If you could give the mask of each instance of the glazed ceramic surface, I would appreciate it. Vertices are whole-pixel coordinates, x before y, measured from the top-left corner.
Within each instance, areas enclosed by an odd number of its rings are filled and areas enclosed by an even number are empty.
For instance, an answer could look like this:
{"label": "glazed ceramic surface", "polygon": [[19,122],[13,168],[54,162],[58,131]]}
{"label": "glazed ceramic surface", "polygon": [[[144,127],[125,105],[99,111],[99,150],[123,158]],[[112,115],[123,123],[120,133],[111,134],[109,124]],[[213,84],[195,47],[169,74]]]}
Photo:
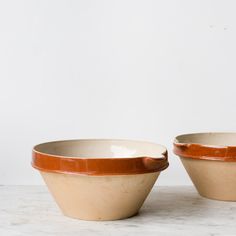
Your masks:
{"label": "glazed ceramic surface", "polygon": [[185,168],[198,191],[201,196],[213,199],[229,201],[236,201],[236,133],[201,133],[197,134],[187,134],[176,137],[174,144],[174,153],[180,156],[182,162]]}
{"label": "glazed ceramic surface", "polygon": [[151,143],[138,141],[116,140],[72,140],[70,141],[61,141],[53,142],[37,145],[33,150],[33,155],[32,164],[35,168],[39,169],[41,174],[54,198],[64,214],[70,217],[88,220],[114,220],[129,217],[137,213],[149,193],[161,171],[168,167],[167,152],[163,146]]}

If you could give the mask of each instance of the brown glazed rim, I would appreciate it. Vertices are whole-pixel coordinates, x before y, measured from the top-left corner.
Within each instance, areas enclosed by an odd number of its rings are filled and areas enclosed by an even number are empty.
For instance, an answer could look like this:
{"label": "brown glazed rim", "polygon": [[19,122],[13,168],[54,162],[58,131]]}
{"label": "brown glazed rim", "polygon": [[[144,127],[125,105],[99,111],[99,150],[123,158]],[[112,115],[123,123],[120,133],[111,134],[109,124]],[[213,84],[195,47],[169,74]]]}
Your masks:
{"label": "brown glazed rim", "polygon": [[[32,161],[31,163],[33,167],[41,171],[48,172],[70,174],[88,175],[93,176],[116,175],[125,175],[140,174],[156,172],[162,171],[168,167],[168,154],[166,150],[162,153],[160,157],[150,157],[146,156],[142,157],[114,158],[92,158],[66,157],[44,153],[34,150],[37,145],[33,148],[32,155]],[[128,139],[123,141],[129,141]]]}
{"label": "brown glazed rim", "polygon": [[[181,157],[196,159],[203,160],[224,161],[225,162],[236,162],[236,146],[226,146],[214,145],[210,145],[195,143],[188,143],[180,142],[179,143],[178,138],[185,135],[210,134],[208,133],[190,133],[192,134],[188,134],[178,135],[175,139],[173,144],[174,146],[173,152],[177,155]],[[234,134],[232,133],[210,133],[213,134]]]}

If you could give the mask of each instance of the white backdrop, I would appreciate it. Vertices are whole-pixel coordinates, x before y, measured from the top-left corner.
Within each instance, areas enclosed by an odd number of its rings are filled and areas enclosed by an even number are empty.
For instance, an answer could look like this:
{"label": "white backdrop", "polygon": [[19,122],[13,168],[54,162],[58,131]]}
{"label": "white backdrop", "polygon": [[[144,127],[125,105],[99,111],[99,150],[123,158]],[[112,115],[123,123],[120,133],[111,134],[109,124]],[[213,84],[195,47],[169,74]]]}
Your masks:
{"label": "white backdrop", "polygon": [[42,184],[41,176],[30,167],[31,151],[33,145],[41,142],[60,139],[89,138],[123,138],[138,139],[156,142],[167,146],[169,151],[170,167],[160,176],[159,183],[163,185],[191,184],[180,162],[172,152],[172,142],[175,136],[182,133],[205,131],[236,131],[236,89],[236,2],[224,0],[220,1],[198,0],[161,1],[139,0],[99,0],[64,0],[22,1],[0,0],[0,106],[1,110],[0,137],[0,184]]}

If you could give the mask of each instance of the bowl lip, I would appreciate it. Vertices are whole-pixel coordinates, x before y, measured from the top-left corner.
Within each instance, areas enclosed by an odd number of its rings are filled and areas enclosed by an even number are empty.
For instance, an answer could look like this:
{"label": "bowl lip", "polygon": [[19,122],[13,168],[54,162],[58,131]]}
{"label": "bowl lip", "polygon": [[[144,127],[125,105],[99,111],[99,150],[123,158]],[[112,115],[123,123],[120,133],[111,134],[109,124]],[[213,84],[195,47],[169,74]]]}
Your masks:
{"label": "bowl lip", "polygon": [[[73,174],[88,175],[94,175],[98,176],[103,175],[121,175],[140,174],[156,172],[161,171],[167,168],[169,164],[168,161],[168,153],[166,147],[162,145],[151,142],[137,140],[123,139],[72,139],[68,140],[59,140],[42,143],[34,146],[32,152],[32,160],[31,165],[35,168],[41,171],[59,173]],[[153,156],[121,157],[75,157],[50,154],[36,150],[39,145],[54,143],[65,142],[69,142],[71,141],[108,141],[134,142],[152,144],[164,150],[159,154],[161,155]]]}
{"label": "bowl lip", "polygon": [[42,154],[54,157],[63,158],[67,157],[68,158],[72,158],[91,159],[126,159],[137,158],[141,158],[144,156],[126,157],[103,157],[81,157],[58,155],[51,154],[44,152],[43,152],[36,150],[37,147],[45,144],[49,144],[67,142],[73,142],[77,141],[81,142],[96,141],[96,142],[103,141],[110,142],[110,141],[129,142],[133,142],[147,144],[152,144],[163,149],[164,151],[161,153],[159,153],[163,156],[152,156],[152,158],[162,158],[167,150],[167,148],[163,145],[152,142],[140,140],[126,139],[117,139],[101,138],[103,139],[95,138],[88,139],[90,138],[86,139],[73,139],[57,140],[46,142],[40,143],[34,146],[33,148],[33,152]]}
{"label": "bowl lip", "polygon": [[215,145],[205,144],[192,142],[186,143],[188,142],[180,142],[179,139],[185,136],[201,135],[214,134],[219,135],[217,134],[226,135],[235,135],[236,137],[236,132],[201,132],[197,133],[188,133],[179,135],[175,137],[173,144],[174,147],[173,152],[177,155],[182,157],[195,159],[202,160],[210,160],[219,161],[232,162],[236,162],[236,145]]}

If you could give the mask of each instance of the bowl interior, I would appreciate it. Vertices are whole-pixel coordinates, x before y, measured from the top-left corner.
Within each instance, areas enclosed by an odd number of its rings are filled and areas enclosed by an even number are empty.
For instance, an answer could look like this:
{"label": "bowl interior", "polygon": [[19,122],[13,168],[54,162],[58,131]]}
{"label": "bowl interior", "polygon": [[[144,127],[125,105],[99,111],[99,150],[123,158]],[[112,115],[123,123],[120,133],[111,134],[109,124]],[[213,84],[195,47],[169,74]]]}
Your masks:
{"label": "bowl interior", "polygon": [[166,151],[166,148],[160,145],[152,143],[140,141],[120,140],[112,140],[104,139],[106,140],[98,139],[91,140],[74,140],[58,141],[40,144],[34,147],[34,151],[45,154],[59,156],[63,157],[84,158],[121,158],[142,157],[146,156],[151,157],[163,157],[163,155]]}
{"label": "bowl interior", "polygon": [[189,134],[181,135],[176,137],[175,143],[183,143],[188,144],[192,143],[205,145],[210,146],[236,146],[236,133],[197,133],[193,134]]}

